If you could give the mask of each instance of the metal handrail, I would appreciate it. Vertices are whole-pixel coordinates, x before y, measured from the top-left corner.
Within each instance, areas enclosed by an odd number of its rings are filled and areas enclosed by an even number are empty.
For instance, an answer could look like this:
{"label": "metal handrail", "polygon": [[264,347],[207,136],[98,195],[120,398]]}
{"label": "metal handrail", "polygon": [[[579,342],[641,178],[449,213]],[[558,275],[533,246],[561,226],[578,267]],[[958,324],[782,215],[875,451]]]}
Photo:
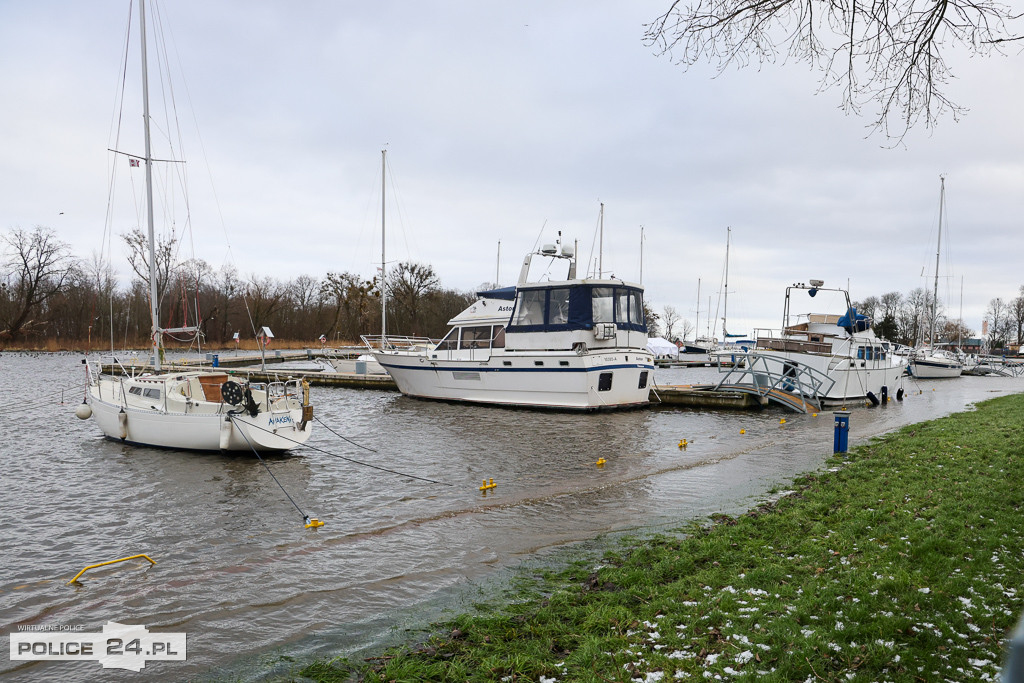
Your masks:
{"label": "metal handrail", "polygon": [[[836,380],[825,373],[798,361],[761,355],[753,350],[744,355],[746,361],[742,367],[729,367],[719,366],[719,373],[726,373],[715,388],[719,389],[727,384],[743,384],[751,386],[761,395],[766,395],[774,390],[780,390],[793,395],[819,400],[830,391]],[[766,377],[770,383],[764,385],[759,377]],[[782,368],[781,372],[773,368],[772,364]]]}
{"label": "metal handrail", "polygon": [[361,335],[361,338],[368,349],[391,350],[417,350],[420,346],[425,351],[434,346],[436,342],[430,338],[424,337],[389,335]]}

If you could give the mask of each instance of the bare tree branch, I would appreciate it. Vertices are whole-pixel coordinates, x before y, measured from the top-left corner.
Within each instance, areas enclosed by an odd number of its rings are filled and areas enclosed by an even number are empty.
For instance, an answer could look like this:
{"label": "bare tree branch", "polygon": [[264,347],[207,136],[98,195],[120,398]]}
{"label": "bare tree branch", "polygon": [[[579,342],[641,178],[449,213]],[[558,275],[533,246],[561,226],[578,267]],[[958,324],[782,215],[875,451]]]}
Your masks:
{"label": "bare tree branch", "polygon": [[872,128],[899,140],[913,127],[923,122],[926,128],[933,128],[947,111],[956,119],[967,110],[946,96],[946,87],[952,77],[943,50],[965,49],[972,54],[988,54],[1003,44],[1024,39],[1017,27],[1022,16],[996,0],[743,0],[693,0],[687,5],[675,0],[666,12],[645,26],[645,42],[687,69],[700,61],[713,64],[720,72],[730,65],[773,62],[781,58],[806,62],[822,72],[821,89],[837,87],[841,90],[841,108],[848,113],[858,114],[869,103],[875,110]]}

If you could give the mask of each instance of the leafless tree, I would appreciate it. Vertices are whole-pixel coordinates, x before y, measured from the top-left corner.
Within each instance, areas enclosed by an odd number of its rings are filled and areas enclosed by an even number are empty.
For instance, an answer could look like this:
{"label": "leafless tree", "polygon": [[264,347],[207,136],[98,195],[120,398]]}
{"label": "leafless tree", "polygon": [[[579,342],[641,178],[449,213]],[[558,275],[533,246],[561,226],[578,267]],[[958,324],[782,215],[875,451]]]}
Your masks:
{"label": "leafless tree", "polygon": [[38,226],[31,231],[15,228],[3,237],[5,252],[3,287],[4,293],[3,301],[6,315],[0,322],[0,338],[14,339],[25,334],[36,326],[32,317],[53,297],[63,292],[71,281],[78,268],[78,261],[71,253],[67,244],[57,239],[53,230],[42,226]]}
{"label": "leafless tree", "polygon": [[645,41],[684,67],[708,61],[721,71],[730,65],[743,66],[788,59],[806,62],[821,72],[821,88],[840,87],[843,110],[857,115],[866,103],[876,109],[873,127],[891,137],[900,138],[921,120],[928,129],[948,110],[956,120],[966,109],[949,99],[944,89],[952,77],[944,50],[963,49],[972,55],[987,54],[1010,42],[1022,40],[1016,7],[993,0],[878,0],[869,3],[852,0],[690,0],[686,3],[674,0],[664,14],[645,26]]}
{"label": "leafless tree", "polygon": [[[179,239],[173,232],[170,236],[157,238],[154,247],[157,278],[157,292],[158,302],[162,302],[167,293],[167,288],[177,267],[177,250]],[[140,280],[148,285],[150,280],[149,267],[149,256],[148,237],[141,229],[135,228],[129,233],[120,235],[127,246],[127,255],[129,263]]]}
{"label": "leafless tree", "polygon": [[420,328],[422,311],[420,306],[427,294],[439,287],[439,280],[432,266],[411,262],[400,262],[388,275],[386,286],[390,300],[394,302],[394,307],[399,315],[397,321],[400,327],[408,325],[413,335],[421,334]]}
{"label": "leafless tree", "polygon": [[663,306],[662,321],[664,326],[665,336],[669,341],[673,341],[674,337],[675,326],[680,322],[680,316],[674,307],[670,305]]}
{"label": "leafless tree", "polygon": [[1019,295],[1012,300],[1009,305],[1010,315],[1014,325],[1015,331],[1015,342],[1019,345],[1024,341],[1024,286],[1020,286]]}
{"label": "leafless tree", "polygon": [[993,350],[1004,348],[1009,339],[1011,330],[1010,309],[999,296],[990,301],[985,318],[988,323],[988,347]]}

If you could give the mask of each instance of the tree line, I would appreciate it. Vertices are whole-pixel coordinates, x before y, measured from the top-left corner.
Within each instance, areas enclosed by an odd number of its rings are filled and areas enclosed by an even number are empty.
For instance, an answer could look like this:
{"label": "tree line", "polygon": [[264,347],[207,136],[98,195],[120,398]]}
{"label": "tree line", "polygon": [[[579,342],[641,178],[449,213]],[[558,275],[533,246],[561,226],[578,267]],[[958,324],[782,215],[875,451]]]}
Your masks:
{"label": "tree line", "polygon": [[[236,331],[242,339],[251,339],[261,327],[269,327],[277,338],[312,342],[324,334],[330,344],[355,344],[361,335],[381,330],[381,286],[387,297],[387,331],[415,336],[442,337],[449,320],[473,302],[475,293],[443,288],[432,266],[406,261],[391,267],[385,281],[347,272],[329,272],[323,277],[301,275],[285,282],[266,275],[242,277],[232,265],[215,269],[201,259],[176,261],[177,245],[173,237],[159,240],[155,250],[161,327],[170,328],[198,324],[207,344],[222,345],[230,343]],[[0,238],[3,259],[0,274],[0,345],[56,340],[67,345],[128,348],[148,345],[150,332],[148,247],[145,235],[138,229],[121,236],[134,276],[125,286],[117,282],[112,266],[95,255],[90,261],[76,256],[51,228],[39,226],[33,229],[12,228]],[[934,323],[935,341],[955,343],[978,335],[938,305],[932,320],[932,293],[920,287],[907,294],[892,292],[855,302],[858,311],[873,318],[876,333],[892,342],[913,346],[927,342]],[[1024,285],[1014,299],[992,298],[985,315],[989,349],[996,351],[1024,338]],[[669,305],[658,315],[645,303],[645,314],[651,336],[663,335],[671,340],[688,339],[694,326]]]}
{"label": "tree line", "polygon": [[[933,311],[933,293],[919,287],[905,295],[896,291],[877,296],[870,296],[853,304],[857,311],[871,318],[877,335],[892,342],[909,346],[916,346],[932,343],[956,344],[978,336],[977,332],[946,313],[942,305],[937,305]],[[1012,344],[1018,345],[1024,336],[1024,286],[1020,286],[1018,296],[1007,300],[997,296],[989,302],[985,315],[986,340],[989,351],[996,352],[1006,349]],[[666,338],[672,341],[691,339],[691,334],[695,332],[693,323],[681,316],[673,306],[667,304],[661,313],[653,316],[653,324],[649,313],[649,326],[652,337],[663,331]],[[934,329],[934,339],[930,338]]]}
{"label": "tree line", "polygon": [[[854,304],[858,311],[872,318],[875,331],[879,336],[898,343],[913,346],[929,343],[957,344],[962,341],[979,336],[977,331],[966,326],[963,321],[947,313],[941,303],[935,303],[933,293],[922,288],[916,288],[906,295],[896,292],[890,292],[877,297],[871,296]],[[1008,300],[998,297],[991,299],[986,309],[984,320],[985,336],[989,350],[995,352],[1006,349],[1011,343],[1018,344],[1024,335],[1024,286],[1020,286],[1017,297]],[[934,329],[934,339],[930,336]]]}
{"label": "tree line", "polygon": [[[236,332],[243,339],[251,339],[265,325],[280,339],[313,341],[324,335],[330,344],[358,344],[360,335],[381,330],[381,288],[387,296],[387,326],[389,333],[439,337],[445,333],[447,321],[474,301],[474,293],[443,288],[432,266],[406,261],[389,268],[385,281],[347,272],[329,272],[323,277],[303,275],[284,281],[268,276],[242,276],[233,265],[215,269],[201,259],[176,261],[177,244],[173,238],[159,240],[155,250],[161,328],[171,328],[197,324],[207,344],[228,345]],[[139,229],[121,236],[134,275],[129,283],[120,285],[110,264],[95,255],[91,260],[80,258],[46,226],[32,229],[12,228],[0,238],[3,259],[0,274],[0,345],[31,344],[54,339],[66,345],[129,348],[148,345],[150,336],[149,256],[146,238]]]}

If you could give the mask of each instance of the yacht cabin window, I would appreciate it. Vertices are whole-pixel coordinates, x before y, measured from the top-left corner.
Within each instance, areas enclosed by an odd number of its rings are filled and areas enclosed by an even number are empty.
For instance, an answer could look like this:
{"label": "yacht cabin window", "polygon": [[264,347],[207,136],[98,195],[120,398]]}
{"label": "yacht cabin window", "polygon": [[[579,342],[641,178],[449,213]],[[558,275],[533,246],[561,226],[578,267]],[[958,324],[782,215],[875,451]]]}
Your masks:
{"label": "yacht cabin window", "polygon": [[449,351],[458,348],[458,338],[459,328],[456,327],[451,329],[444,339],[437,345],[436,350],[445,351]]}
{"label": "yacht cabin window", "polygon": [[505,348],[505,329],[503,325],[497,325],[493,327],[493,335],[491,343],[492,348]]}
{"label": "yacht cabin window", "polygon": [[542,289],[535,290],[522,290],[519,295],[517,307],[513,320],[513,325],[543,325],[545,308],[546,290]]}
{"label": "yacht cabin window", "polygon": [[567,288],[550,289],[548,324],[567,324],[569,320],[569,300],[570,290]]}
{"label": "yacht cabin window", "polygon": [[601,287],[592,289],[592,314],[594,323],[605,322],[614,322],[613,313],[613,288]]}
{"label": "yacht cabin window", "polygon": [[641,325],[645,322],[643,310],[642,297],[642,293],[634,290],[629,293],[630,301],[630,310],[629,321],[632,323]]}
{"label": "yacht cabin window", "polygon": [[459,347],[461,349],[485,349],[490,346],[491,330],[490,326],[478,326],[474,327],[463,327]]}

